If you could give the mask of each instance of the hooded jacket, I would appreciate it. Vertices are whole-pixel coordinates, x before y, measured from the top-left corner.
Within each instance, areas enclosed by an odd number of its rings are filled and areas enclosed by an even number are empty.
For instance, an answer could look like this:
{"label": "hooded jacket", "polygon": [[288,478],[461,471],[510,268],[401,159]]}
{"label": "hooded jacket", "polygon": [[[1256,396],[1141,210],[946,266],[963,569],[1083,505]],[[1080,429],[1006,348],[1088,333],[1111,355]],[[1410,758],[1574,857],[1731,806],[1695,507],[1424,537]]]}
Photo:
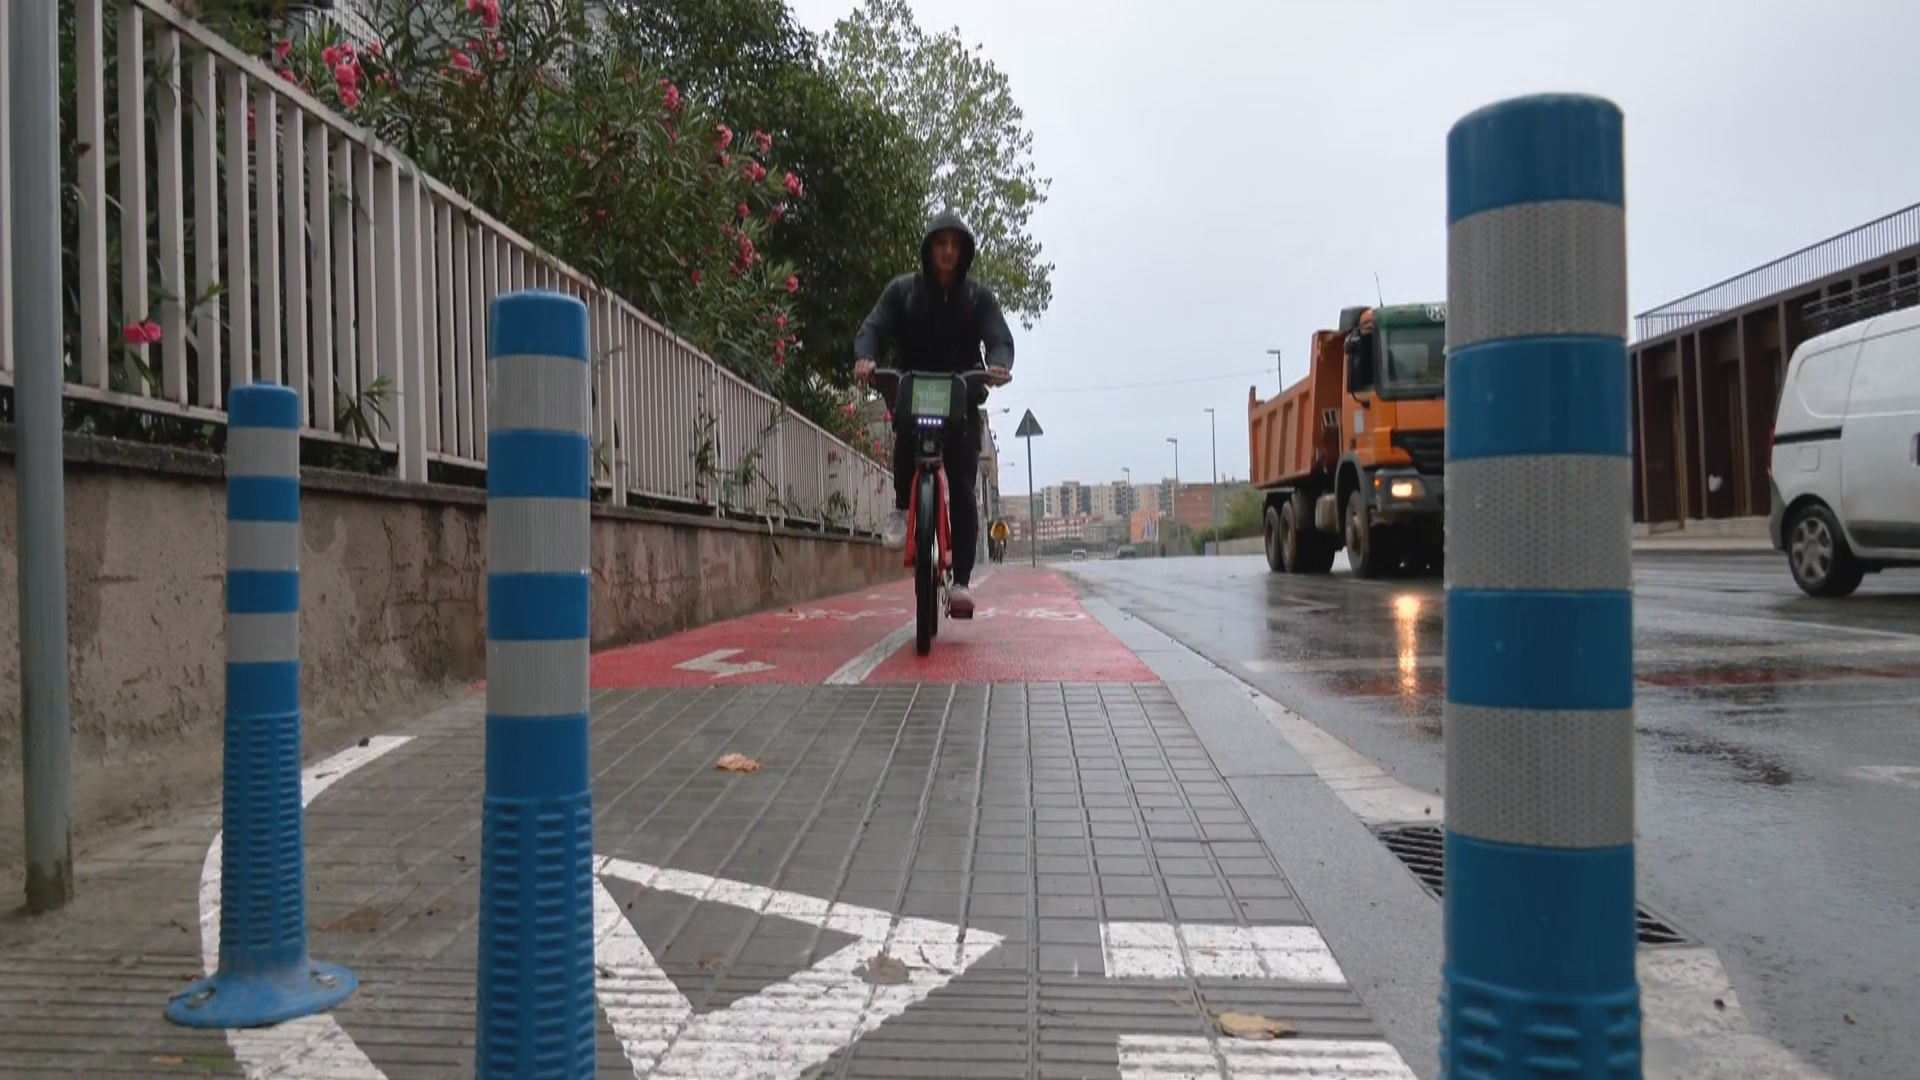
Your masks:
{"label": "hooded jacket", "polygon": [[[921,270],[900,276],[889,282],[855,339],[855,357],[879,360],[889,336],[900,346],[897,366],[907,370],[960,372],[981,367],[983,350],[986,366],[1011,368],[1014,361],[1014,341],[996,297],[990,289],[968,278],[976,253],[976,239],[961,217],[950,209],[936,214],[929,223],[920,248]],[[951,228],[963,236],[961,253],[951,288],[942,289],[932,268],[931,251],[933,236]]]}

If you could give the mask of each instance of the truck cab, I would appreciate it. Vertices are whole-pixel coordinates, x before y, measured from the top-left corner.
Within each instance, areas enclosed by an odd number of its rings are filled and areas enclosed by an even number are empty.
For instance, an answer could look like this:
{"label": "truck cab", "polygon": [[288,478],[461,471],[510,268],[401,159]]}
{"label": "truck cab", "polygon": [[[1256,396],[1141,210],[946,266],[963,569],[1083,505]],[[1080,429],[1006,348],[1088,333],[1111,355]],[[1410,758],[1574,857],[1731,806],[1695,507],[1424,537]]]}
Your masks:
{"label": "truck cab", "polygon": [[1344,472],[1331,505],[1346,518],[1341,522],[1351,562],[1377,554],[1383,558],[1396,555],[1437,569],[1444,549],[1445,369],[1445,306],[1440,304],[1417,304],[1375,308],[1351,308],[1341,314],[1346,411],[1342,427]]}
{"label": "truck cab", "polygon": [[1249,392],[1251,479],[1267,492],[1265,520],[1268,563],[1277,573],[1328,573],[1338,550],[1346,549],[1350,566],[1361,577],[1382,577],[1401,569],[1438,572],[1444,560],[1444,527],[1446,307],[1442,302],[1345,308],[1336,329],[1315,332],[1309,374],[1269,401]]}

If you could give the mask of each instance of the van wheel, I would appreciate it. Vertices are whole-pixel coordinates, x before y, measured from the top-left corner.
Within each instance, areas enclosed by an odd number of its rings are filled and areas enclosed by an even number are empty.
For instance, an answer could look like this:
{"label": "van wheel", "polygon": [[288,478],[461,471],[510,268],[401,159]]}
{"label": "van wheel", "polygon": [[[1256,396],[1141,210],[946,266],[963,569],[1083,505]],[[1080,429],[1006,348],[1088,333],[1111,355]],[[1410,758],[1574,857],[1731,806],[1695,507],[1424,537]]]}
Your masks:
{"label": "van wheel", "polygon": [[1854,592],[1863,581],[1865,569],[1851,551],[1836,519],[1828,507],[1816,502],[1797,513],[1789,526],[1787,551],[1790,570],[1798,586],[1809,596],[1828,598],[1844,597]]}

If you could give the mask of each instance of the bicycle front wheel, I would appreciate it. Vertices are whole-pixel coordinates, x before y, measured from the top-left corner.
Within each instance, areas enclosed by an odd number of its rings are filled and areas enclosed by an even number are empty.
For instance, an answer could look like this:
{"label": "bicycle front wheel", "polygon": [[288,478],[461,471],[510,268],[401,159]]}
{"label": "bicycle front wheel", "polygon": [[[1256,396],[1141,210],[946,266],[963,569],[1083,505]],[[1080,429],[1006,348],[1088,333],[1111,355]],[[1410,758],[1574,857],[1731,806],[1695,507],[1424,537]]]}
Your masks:
{"label": "bicycle front wheel", "polygon": [[935,478],[930,472],[919,477],[915,505],[914,568],[916,611],[916,651],[919,656],[929,655],[933,638],[937,632],[939,580],[938,553],[936,549],[938,502]]}

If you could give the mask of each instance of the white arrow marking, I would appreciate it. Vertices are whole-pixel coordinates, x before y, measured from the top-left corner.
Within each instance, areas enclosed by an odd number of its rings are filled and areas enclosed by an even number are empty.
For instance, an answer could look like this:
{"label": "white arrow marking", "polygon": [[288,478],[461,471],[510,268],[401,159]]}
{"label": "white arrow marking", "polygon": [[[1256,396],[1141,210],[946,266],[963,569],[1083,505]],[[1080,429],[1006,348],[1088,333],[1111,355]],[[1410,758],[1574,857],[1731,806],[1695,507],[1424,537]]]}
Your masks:
{"label": "white arrow marking", "polygon": [[738,663],[729,662],[727,658],[742,653],[742,649],[720,649],[676,665],[676,669],[711,673],[717,679],[738,675],[772,670],[774,665],[757,661]]}
{"label": "white arrow marking", "polygon": [[[386,1080],[384,1073],[370,1062],[330,1014],[317,1014],[268,1028],[226,1030],[226,1038],[250,1080],[297,1077],[306,1080]],[[324,760],[302,773],[302,807],[346,775],[411,741],[411,736],[379,736]],[[220,893],[223,834],[216,834],[203,864],[199,902],[204,966],[210,975],[217,970],[219,949]]]}
{"label": "white arrow marking", "polygon": [[[638,1078],[727,1076],[730,1080],[792,1080],[943,986],[1002,943],[999,935],[922,918],[896,918],[887,912],[696,874],[606,857],[597,868],[597,875],[806,924],[859,939],[804,971],[712,1013],[696,1017],[628,923],[619,906],[602,884],[596,888],[596,956],[600,1002]],[[864,964],[883,953],[907,965],[903,983],[872,985],[858,973]]]}

